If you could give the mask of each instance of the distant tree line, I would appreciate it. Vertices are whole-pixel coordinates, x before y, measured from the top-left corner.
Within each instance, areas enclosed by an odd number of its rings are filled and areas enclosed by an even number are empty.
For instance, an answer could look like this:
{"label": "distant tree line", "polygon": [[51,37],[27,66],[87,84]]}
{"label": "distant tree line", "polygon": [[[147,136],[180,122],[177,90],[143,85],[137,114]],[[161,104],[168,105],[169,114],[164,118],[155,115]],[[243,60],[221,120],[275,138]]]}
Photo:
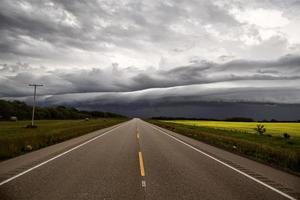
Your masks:
{"label": "distant tree line", "polygon": [[[37,107],[35,114],[35,119],[72,119],[95,118],[102,118],[107,117],[111,118],[120,117],[126,117],[121,115],[113,113],[108,112],[92,111],[81,111],[71,107],[59,106],[54,107]],[[18,120],[27,120],[31,119],[32,111],[32,107],[23,102],[19,101],[12,101],[0,100],[0,120],[9,120],[13,116],[17,117]]]}
{"label": "distant tree line", "polygon": [[221,121],[238,122],[300,122],[300,120],[292,121],[282,121],[274,119],[268,120],[256,120],[251,118],[241,117],[234,117],[222,119],[206,118],[195,118],[177,117],[170,117],[160,116],[158,117],[153,117],[150,119],[163,120],[197,120],[214,121]]}

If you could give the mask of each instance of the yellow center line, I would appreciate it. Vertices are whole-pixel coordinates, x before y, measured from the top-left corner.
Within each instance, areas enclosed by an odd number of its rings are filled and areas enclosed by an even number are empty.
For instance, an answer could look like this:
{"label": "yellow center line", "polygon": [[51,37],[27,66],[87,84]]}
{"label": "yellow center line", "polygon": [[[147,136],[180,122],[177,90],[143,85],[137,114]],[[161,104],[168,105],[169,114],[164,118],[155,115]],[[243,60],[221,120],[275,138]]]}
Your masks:
{"label": "yellow center line", "polygon": [[139,133],[137,133],[137,137],[139,140]]}
{"label": "yellow center line", "polygon": [[139,158],[140,168],[141,176],[144,177],[145,175],[144,163],[143,159],[142,152],[137,153],[139,154]]}

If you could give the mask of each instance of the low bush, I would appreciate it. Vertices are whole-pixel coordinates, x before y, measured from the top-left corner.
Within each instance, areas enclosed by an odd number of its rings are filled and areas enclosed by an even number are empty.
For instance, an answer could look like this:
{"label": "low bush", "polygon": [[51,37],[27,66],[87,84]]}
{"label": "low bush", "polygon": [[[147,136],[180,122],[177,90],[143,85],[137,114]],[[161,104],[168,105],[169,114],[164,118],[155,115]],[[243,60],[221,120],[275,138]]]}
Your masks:
{"label": "low bush", "polygon": [[264,125],[260,124],[257,124],[256,128],[253,129],[260,135],[263,135],[266,131],[266,127],[265,129]]}
{"label": "low bush", "polygon": [[284,139],[288,140],[289,138],[290,140],[290,135],[288,133],[284,133],[283,135]]}

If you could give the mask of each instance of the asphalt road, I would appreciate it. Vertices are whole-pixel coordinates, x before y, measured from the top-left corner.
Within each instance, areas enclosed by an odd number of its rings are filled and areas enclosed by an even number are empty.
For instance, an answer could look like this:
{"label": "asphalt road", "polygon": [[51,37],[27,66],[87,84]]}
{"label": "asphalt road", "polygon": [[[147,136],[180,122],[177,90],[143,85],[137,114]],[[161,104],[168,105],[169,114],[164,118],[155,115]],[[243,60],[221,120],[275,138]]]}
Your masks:
{"label": "asphalt road", "polygon": [[[116,127],[95,133],[89,138],[85,137],[83,141],[70,145],[70,141],[60,145],[70,146],[66,149],[50,155],[46,153],[60,146],[49,147],[36,152],[0,163],[0,199],[22,199],[26,200],[43,199],[98,199],[145,199],[162,200],[191,199],[211,200],[224,199],[232,200],[239,199],[271,200],[284,199],[297,199],[300,188],[300,178],[274,169],[201,143],[170,132],[166,130],[162,130],[139,119],[134,119]],[[30,159],[31,163],[23,164]]]}

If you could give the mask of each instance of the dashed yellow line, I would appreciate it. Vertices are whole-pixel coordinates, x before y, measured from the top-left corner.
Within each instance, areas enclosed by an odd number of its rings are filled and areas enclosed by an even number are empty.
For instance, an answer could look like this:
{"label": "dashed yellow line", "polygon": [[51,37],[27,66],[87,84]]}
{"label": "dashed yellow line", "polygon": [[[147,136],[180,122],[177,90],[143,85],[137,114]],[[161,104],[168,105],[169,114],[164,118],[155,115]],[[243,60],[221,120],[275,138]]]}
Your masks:
{"label": "dashed yellow line", "polygon": [[142,152],[137,153],[139,154],[140,171],[141,175],[143,178],[145,175],[144,163],[143,159]]}
{"label": "dashed yellow line", "polygon": [[137,137],[139,140],[140,135],[139,137],[139,133],[137,133]]}

